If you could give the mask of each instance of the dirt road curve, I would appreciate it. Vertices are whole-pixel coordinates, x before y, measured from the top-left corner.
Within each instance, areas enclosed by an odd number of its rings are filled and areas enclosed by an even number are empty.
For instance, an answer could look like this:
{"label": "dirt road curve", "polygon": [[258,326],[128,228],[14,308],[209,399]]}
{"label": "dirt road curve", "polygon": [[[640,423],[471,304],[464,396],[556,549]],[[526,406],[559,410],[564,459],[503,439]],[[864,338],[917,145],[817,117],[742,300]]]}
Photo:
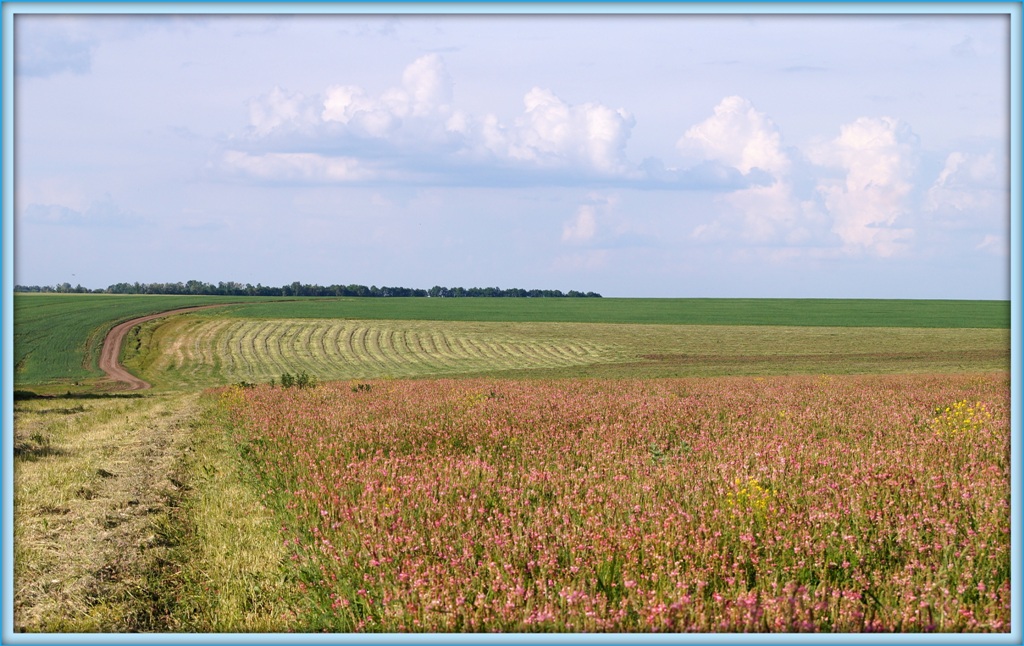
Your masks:
{"label": "dirt road curve", "polygon": [[219,304],[182,308],[145,316],[127,321],[116,326],[109,331],[103,342],[99,364],[100,369],[104,371],[109,378],[128,384],[128,390],[140,390],[150,388],[150,384],[128,372],[120,362],[119,358],[124,340],[129,330],[138,325],[151,320],[176,314],[216,307],[223,307],[224,305]]}

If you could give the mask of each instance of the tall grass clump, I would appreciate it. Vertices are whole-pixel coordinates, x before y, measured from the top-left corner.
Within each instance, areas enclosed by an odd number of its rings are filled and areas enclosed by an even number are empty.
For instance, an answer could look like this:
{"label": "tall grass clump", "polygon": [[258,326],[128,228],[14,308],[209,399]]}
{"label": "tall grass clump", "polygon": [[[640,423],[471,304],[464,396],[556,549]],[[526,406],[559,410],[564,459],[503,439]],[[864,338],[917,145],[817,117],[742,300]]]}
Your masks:
{"label": "tall grass clump", "polygon": [[[291,591],[306,600],[292,628],[305,630],[363,631],[924,632],[933,631],[1008,632],[1010,613],[1009,383],[1004,375],[994,375],[527,381],[374,381],[366,389],[339,382],[312,389],[233,388],[221,404],[227,429],[257,476],[264,503],[276,513],[286,551]],[[935,433],[935,410],[961,400],[986,413],[985,433]]]}

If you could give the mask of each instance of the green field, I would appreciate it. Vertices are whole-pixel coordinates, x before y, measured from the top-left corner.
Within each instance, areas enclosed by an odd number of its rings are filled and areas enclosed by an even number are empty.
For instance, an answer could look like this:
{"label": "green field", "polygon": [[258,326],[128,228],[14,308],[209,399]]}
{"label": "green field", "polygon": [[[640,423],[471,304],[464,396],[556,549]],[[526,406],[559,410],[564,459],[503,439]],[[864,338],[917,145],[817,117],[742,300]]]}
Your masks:
{"label": "green field", "polygon": [[238,381],[269,381],[284,372],[307,372],[322,380],[382,377],[426,377],[438,375],[556,377],[705,376],[735,374],[854,373],[990,370],[1009,367],[1009,303],[1000,301],[755,300],[743,299],[356,299],[350,298],[246,299],[202,296],[20,295],[15,296],[14,352],[16,385],[67,385],[101,378],[96,364],[103,335],[116,323],[138,316],[190,305],[233,303],[227,307],[155,321],[136,329],[125,344],[124,365],[155,385],[176,388],[204,387]]}
{"label": "green field", "polygon": [[248,303],[225,312],[223,316],[261,318],[339,318],[373,320],[485,321],[504,322],[626,323],[645,324],[794,326],[934,328],[1010,328],[1009,301],[799,299],[637,299],[615,298],[589,299],[515,299],[493,298],[434,299],[418,298],[318,298],[279,303]]}
{"label": "green field", "polygon": [[101,344],[106,333],[116,324],[140,316],[182,307],[237,302],[238,297],[192,296],[62,294],[15,294],[14,299],[14,326],[13,334],[15,382],[20,385],[78,381],[103,376],[97,366]]}

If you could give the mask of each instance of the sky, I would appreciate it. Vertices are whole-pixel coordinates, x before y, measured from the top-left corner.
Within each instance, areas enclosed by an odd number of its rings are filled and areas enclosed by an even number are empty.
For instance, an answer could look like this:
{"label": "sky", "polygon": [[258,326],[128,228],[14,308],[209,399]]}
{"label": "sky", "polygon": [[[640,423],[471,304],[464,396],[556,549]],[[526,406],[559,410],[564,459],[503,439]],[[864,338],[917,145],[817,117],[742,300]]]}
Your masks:
{"label": "sky", "polygon": [[1010,298],[1009,23],[1007,15],[190,15],[21,15],[14,21],[14,283],[25,285],[77,284],[98,289],[119,282],[233,281],[276,286],[299,282],[429,288],[435,285],[592,291],[618,297]]}

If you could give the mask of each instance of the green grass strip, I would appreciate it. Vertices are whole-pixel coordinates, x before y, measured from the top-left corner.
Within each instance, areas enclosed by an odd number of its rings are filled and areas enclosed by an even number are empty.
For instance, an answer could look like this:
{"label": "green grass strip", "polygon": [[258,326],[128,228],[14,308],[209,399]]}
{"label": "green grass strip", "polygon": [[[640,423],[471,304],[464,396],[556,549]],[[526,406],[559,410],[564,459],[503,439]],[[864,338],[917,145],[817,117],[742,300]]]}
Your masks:
{"label": "green grass strip", "polygon": [[448,298],[311,298],[275,303],[253,303],[231,308],[218,316],[262,318],[339,318],[343,319],[526,322],[611,323],[705,325],[942,328],[1010,328],[1010,301],[828,299],[654,299],[604,298],[600,299]]}

